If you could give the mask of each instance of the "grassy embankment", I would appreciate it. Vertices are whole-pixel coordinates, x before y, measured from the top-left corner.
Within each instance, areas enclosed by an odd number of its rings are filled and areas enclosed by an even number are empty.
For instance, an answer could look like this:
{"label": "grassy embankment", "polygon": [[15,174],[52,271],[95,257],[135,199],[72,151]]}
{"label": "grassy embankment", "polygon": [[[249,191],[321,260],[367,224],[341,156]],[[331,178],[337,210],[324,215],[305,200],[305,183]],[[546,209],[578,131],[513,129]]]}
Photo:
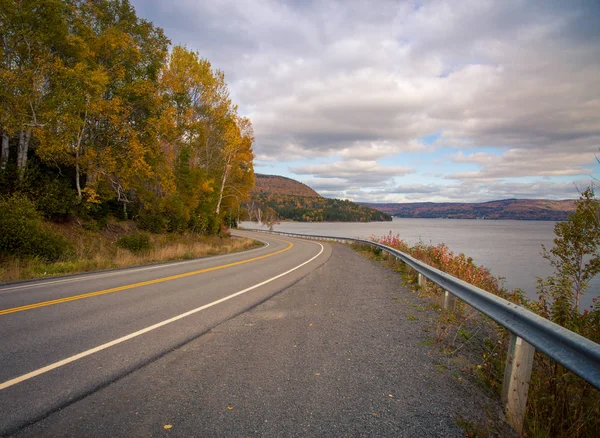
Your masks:
{"label": "grassy embankment", "polygon": [[134,222],[111,220],[101,231],[87,229],[76,221],[59,224],[44,222],[43,227],[49,232],[60,237],[66,244],[67,249],[58,260],[50,261],[40,257],[32,257],[0,256],[0,282],[11,281],[133,266],[159,262],[190,259],[206,256],[235,252],[261,245],[250,239],[227,236],[199,236],[191,233],[179,234],[172,233],[164,234],[153,234],[139,231]]}
{"label": "grassy embankment", "polygon": [[[442,290],[429,281],[421,288],[417,283],[417,273],[403,263],[375,248],[358,245],[354,248],[369,258],[380,261],[390,268],[402,274],[404,286],[415,291],[424,302],[422,309],[434,309],[439,315],[426,344],[444,360],[449,369],[453,369],[459,382],[463,377],[471,378],[486,390],[500,396],[508,343],[508,331],[474,309],[458,300],[454,310],[444,310],[438,305]],[[529,393],[524,435],[531,437],[594,437],[600,428],[600,392],[562,367],[556,372],[557,364],[541,353],[536,352]],[[494,277],[486,267],[479,266],[463,254],[454,254],[444,245],[432,246],[421,243],[411,247],[392,234],[374,240],[405,252],[426,263],[490,292],[535,311],[539,311],[539,303],[526,299],[520,290],[509,291],[504,286],[501,278]],[[490,425],[471,424],[457,419],[467,436],[473,437],[493,435],[499,431],[490,430]],[[598,327],[581,333],[597,342]],[[598,310],[585,311],[583,317],[589,319],[590,315]]]}

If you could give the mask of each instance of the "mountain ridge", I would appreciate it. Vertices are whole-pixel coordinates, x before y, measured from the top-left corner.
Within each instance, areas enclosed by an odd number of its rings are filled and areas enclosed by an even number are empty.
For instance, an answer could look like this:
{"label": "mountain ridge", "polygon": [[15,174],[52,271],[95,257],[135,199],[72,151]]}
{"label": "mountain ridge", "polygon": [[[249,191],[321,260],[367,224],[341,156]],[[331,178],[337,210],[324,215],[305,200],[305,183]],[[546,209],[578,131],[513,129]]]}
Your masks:
{"label": "mountain ridge", "polygon": [[535,220],[564,221],[575,208],[574,200],[519,199],[515,198],[504,199],[477,203],[445,202],[386,203],[361,202],[360,204],[382,211],[397,217],[408,218],[439,218],[462,219],[525,220]]}

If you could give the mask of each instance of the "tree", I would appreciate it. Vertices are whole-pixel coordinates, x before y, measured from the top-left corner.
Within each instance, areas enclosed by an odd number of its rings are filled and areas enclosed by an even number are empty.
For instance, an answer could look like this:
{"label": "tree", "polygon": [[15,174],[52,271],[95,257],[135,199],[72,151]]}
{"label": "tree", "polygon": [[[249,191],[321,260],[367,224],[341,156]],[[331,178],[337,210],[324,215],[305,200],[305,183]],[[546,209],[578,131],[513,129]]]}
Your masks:
{"label": "tree", "polygon": [[8,140],[15,135],[18,139],[17,166],[21,179],[26,167],[31,140],[38,130],[44,126],[44,121],[41,116],[50,101],[48,97],[52,91],[49,84],[55,63],[59,55],[65,52],[68,30],[69,4],[60,0],[0,0],[0,38],[2,42],[0,49],[0,100],[2,107],[0,113],[0,129],[2,133],[2,168],[8,160]]}
{"label": "tree", "polygon": [[248,198],[249,192],[254,183],[252,144],[254,140],[250,120],[236,116],[237,109],[231,102],[222,72],[212,70],[210,63],[197,53],[180,46],[175,46],[161,75],[162,90],[172,109],[173,126],[168,141],[176,157],[175,175],[178,190],[187,211],[186,215],[202,215],[201,220],[216,224]]}
{"label": "tree", "polygon": [[273,208],[269,207],[268,206],[265,210],[261,220],[262,223],[269,228],[270,231],[272,231],[274,227],[274,225],[279,224],[279,218],[277,213]]}
{"label": "tree", "polygon": [[249,119],[245,118],[232,117],[228,122],[225,134],[225,141],[221,151],[221,163],[222,175],[221,173],[219,192],[215,213],[219,216],[221,209],[221,205],[224,199],[235,200],[235,205],[230,205],[229,210],[239,207],[239,204],[247,199],[254,184],[253,159],[252,144],[254,140],[253,131]]}
{"label": "tree", "polygon": [[579,200],[575,202],[576,206],[575,212],[571,213],[567,221],[556,223],[554,230],[555,234],[554,247],[549,250],[543,246],[542,256],[548,260],[555,271],[554,275],[540,282],[540,293],[545,301],[552,301],[551,314],[552,320],[566,327],[579,311],[580,299],[589,285],[589,280],[600,272],[600,201],[596,199],[593,187],[588,187],[580,196]]}
{"label": "tree", "polygon": [[[588,187],[576,202],[576,209],[569,216],[567,221],[555,224],[554,247],[550,250],[543,247],[542,254],[550,263],[554,269],[554,274],[544,279],[538,278],[538,302],[529,303],[532,309],[544,317],[595,342],[600,342],[600,301],[594,298],[595,304],[588,309],[580,309],[580,298],[585,292],[591,279],[600,272],[600,202],[596,198],[592,187]],[[536,353],[534,369],[532,377],[528,407],[531,424],[529,428],[533,435],[554,436],[593,436],[598,429],[598,411],[599,401],[598,392],[592,386],[568,371],[563,366],[540,353]]]}

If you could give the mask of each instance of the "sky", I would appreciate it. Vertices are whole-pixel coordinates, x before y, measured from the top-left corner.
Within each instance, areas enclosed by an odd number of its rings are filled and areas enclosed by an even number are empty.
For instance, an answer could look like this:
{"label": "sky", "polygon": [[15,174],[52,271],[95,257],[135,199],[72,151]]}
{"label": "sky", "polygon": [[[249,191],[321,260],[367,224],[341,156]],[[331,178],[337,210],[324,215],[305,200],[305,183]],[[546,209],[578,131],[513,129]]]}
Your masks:
{"label": "sky", "polygon": [[172,42],[195,50],[223,73],[240,114],[251,119],[255,135],[255,172],[287,176],[306,183],[324,196],[371,202],[476,202],[512,198],[572,199],[600,174],[600,71],[600,2],[596,0],[508,0],[316,1],[231,0],[131,0],[138,15],[163,28]]}

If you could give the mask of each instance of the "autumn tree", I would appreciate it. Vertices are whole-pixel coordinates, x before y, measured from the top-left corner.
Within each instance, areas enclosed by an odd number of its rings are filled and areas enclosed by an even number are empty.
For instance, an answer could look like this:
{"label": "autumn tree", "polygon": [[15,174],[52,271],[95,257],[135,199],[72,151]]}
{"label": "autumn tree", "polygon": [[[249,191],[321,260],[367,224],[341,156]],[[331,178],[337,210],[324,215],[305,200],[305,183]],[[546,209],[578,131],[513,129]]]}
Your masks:
{"label": "autumn tree", "polygon": [[69,3],[58,0],[0,0],[0,38],[2,42],[0,50],[0,100],[2,107],[0,113],[0,128],[2,136],[1,165],[4,169],[8,161],[9,139],[15,136],[18,140],[17,159],[16,161],[20,179],[26,167],[30,144],[32,139],[45,122],[41,116],[50,102],[49,96],[52,90],[49,83],[59,54],[65,53],[68,30]]}
{"label": "autumn tree", "polygon": [[99,186],[104,188],[103,197],[115,197],[123,206],[126,215],[126,206],[143,193],[150,181],[163,182],[155,167],[162,162],[154,126],[163,109],[158,92],[158,72],[166,54],[168,41],[161,30],[138,18],[128,1],[76,1],[77,9],[70,22],[71,32],[68,39],[78,49],[71,57],[64,57],[55,65],[52,85],[54,102],[47,117],[51,122],[40,138],[39,155],[42,159],[75,168],[74,184],[81,200],[83,193],[82,187],[84,175],[88,198],[95,198]]}
{"label": "autumn tree", "polygon": [[220,215],[223,200],[229,200],[230,209],[234,208],[238,209],[240,204],[248,199],[251,190],[254,185],[253,160],[253,155],[252,146],[254,139],[252,127],[250,121],[246,118],[232,117],[228,122],[224,138],[224,144],[221,150],[221,172],[219,192],[215,213],[216,215]]}
{"label": "autumn tree", "polygon": [[198,54],[178,45],[173,49],[161,76],[163,91],[172,106],[174,125],[170,139],[171,149],[175,151],[176,160],[175,175],[179,195],[186,206],[186,214],[193,220],[205,220],[207,216],[215,216],[208,221],[216,225],[225,213],[236,208],[246,199],[253,184],[252,151],[253,136],[250,122],[236,115],[237,108],[231,104],[223,73],[212,69],[210,63]]}

